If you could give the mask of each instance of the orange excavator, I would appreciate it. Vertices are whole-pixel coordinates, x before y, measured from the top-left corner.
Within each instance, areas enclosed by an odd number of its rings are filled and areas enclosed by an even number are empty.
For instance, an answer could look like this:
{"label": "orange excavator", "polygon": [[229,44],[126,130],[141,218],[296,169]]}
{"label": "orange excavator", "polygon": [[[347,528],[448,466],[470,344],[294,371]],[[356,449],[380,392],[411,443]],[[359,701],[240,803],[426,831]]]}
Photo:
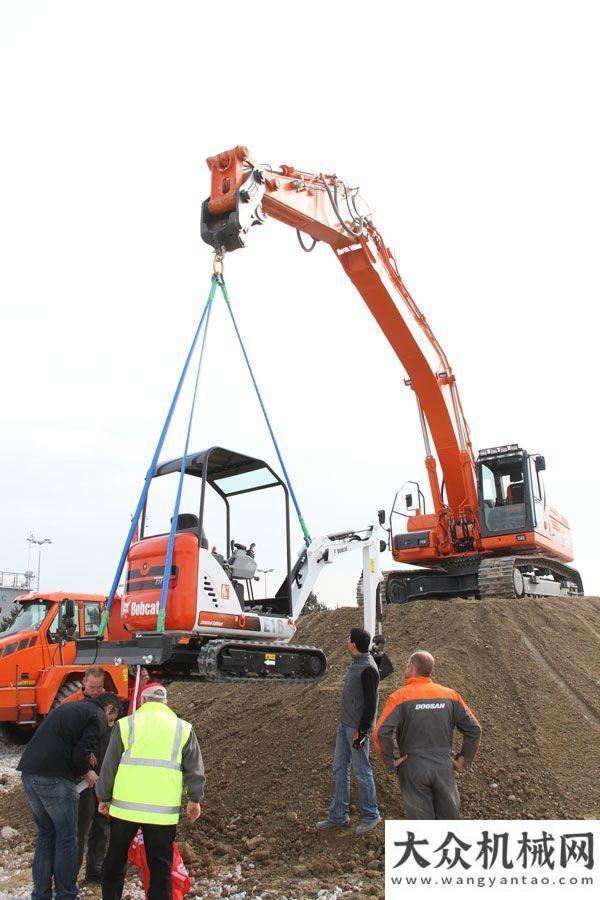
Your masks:
{"label": "orange excavator", "polygon": [[[202,205],[201,238],[215,249],[217,269],[225,254],[245,246],[252,226],[263,224],[269,216],[295,229],[303,249],[310,252],[318,241],[328,244],[370,310],[407,373],[405,384],[414,392],[425,449],[425,464],[434,511],[427,513],[424,494],[417,482],[408,482],[396,494],[389,520],[389,545],[395,562],[413,566],[384,573],[380,597],[390,602],[407,602],[423,596],[501,598],[532,596],[576,596],[584,593],[580,573],[567,565],[574,558],[568,520],[547,504],[543,483],[544,455],[524,450],[515,443],[484,449],[475,456],[455,377],[446,355],[403,281],[391,250],[387,247],[358,191],[334,175],[308,173],[289,166],[256,165],[243,145],[207,159],[211,175],[211,195]],[[405,518],[406,529],[396,529],[398,518]]]}

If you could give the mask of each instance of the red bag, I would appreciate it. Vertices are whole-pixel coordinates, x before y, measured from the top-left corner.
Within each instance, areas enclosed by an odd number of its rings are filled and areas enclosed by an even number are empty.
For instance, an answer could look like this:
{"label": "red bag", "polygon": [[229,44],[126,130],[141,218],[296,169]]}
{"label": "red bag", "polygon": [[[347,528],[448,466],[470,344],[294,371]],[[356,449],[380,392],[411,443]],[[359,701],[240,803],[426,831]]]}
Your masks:
{"label": "red bag", "polygon": [[[173,900],[182,900],[191,888],[191,880],[183,862],[176,842],[173,842],[173,859],[171,875],[173,890]],[[147,898],[150,881],[150,872],[146,858],[143,836],[140,828],[130,846],[128,853],[128,862],[140,869],[145,892]]]}

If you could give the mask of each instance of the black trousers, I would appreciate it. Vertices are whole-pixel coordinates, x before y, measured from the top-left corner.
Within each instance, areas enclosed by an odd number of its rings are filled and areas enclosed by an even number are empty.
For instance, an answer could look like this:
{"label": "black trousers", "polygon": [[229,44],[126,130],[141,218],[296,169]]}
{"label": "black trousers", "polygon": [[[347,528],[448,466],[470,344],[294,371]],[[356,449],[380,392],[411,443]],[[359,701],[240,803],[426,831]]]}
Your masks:
{"label": "black trousers", "polygon": [[127,866],[127,858],[129,847],[139,828],[142,828],[147,862],[150,872],[150,885],[147,900],[172,900],[172,884],[171,873],[173,858],[173,843],[176,833],[176,825],[152,825],[141,823],[135,823],[110,817],[110,838],[107,857],[104,866],[102,882],[102,900],[121,900]]}
{"label": "black trousers", "polygon": [[410,754],[398,770],[399,782],[404,804],[405,815],[406,819],[461,819],[460,800],[454,770],[450,759],[440,758],[429,758]]}
{"label": "black trousers", "polygon": [[86,875],[89,879],[100,881],[109,841],[109,822],[108,818],[99,814],[94,791],[89,788],[80,793],[78,811],[78,873],[81,868],[83,861],[87,844],[87,854]]}

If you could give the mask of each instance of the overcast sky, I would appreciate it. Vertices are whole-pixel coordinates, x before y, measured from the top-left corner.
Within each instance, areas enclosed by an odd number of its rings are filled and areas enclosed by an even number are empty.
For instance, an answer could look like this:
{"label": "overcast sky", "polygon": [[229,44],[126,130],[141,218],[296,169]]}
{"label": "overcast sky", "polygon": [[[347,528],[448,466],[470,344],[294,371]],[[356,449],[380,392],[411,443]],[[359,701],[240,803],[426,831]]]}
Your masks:
{"label": "overcast sky", "polygon": [[[0,284],[2,307],[1,569],[24,570],[30,531],[54,541],[43,553],[42,588],[107,592],[158,433],[209,285],[212,252],[199,239],[200,206],[210,189],[205,157],[245,142],[256,160],[339,174],[359,186],[387,243],[394,249],[405,281],[454,365],[476,449],[510,441],[547,456],[547,496],[571,522],[576,555],[587,592],[599,594],[598,553],[598,253],[599,239],[598,26],[594,3],[473,2],[284,4],[113,2],[4,2],[0,3]],[[413,396],[403,383],[405,373],[330,250],[320,244],[311,256],[302,253],[292,231],[273,221],[253,231],[250,246],[225,261],[230,294],[311,532],[366,526],[408,477],[425,481],[423,446]],[[219,444],[275,460],[223,305],[214,312],[191,446]],[[238,539],[256,542],[259,567],[279,564],[283,524],[275,511],[240,518]],[[328,569],[316,592],[331,605],[353,600],[358,559]],[[185,425],[182,406],[162,457],[181,455]]]}

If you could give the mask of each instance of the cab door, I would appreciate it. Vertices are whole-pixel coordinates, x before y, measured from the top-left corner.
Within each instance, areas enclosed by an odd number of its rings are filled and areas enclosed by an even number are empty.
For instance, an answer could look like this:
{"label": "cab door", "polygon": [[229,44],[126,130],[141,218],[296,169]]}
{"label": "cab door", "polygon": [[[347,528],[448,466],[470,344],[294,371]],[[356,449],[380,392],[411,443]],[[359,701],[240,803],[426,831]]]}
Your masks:
{"label": "cab door", "polygon": [[[75,610],[72,620],[67,616],[68,608],[68,602],[65,598],[59,605],[55,617],[47,628],[46,635],[48,645],[49,665],[69,665],[74,662],[76,653],[75,640],[80,637],[80,630],[81,602],[74,601]],[[66,630],[66,635],[63,639],[62,646],[59,640],[59,626]]]}

